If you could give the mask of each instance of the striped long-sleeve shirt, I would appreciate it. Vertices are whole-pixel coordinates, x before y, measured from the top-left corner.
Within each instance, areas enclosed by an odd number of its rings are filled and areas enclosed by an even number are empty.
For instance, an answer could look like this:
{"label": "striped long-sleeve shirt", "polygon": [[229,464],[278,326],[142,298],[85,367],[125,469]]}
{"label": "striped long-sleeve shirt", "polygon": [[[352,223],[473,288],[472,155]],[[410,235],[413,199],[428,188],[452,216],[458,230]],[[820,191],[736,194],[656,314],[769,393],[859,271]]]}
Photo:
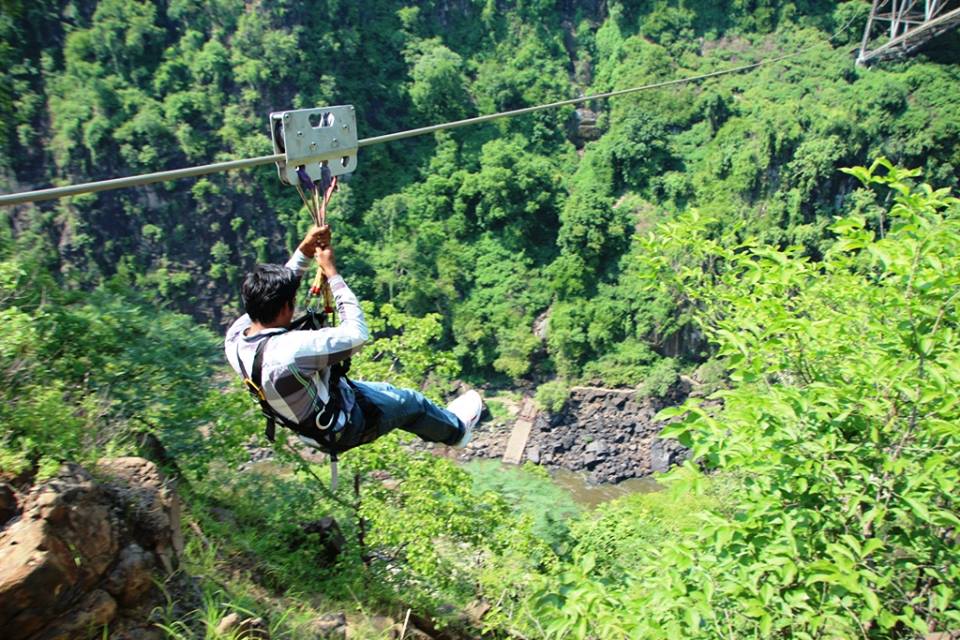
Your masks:
{"label": "striped long-sleeve shirt", "polygon": [[[329,280],[340,321],[339,326],[313,330],[287,331],[281,328],[264,330],[252,336],[245,335],[252,322],[249,316],[245,314],[234,322],[226,334],[225,354],[233,369],[242,375],[238,362],[239,357],[248,373],[252,371],[252,365],[258,343],[273,334],[264,351],[262,367],[262,388],[267,401],[273,409],[288,419],[300,422],[311,415],[319,402],[326,403],[329,399],[330,366],[358,352],[368,338],[368,330],[363,313],[356,297],[339,274]],[[337,419],[335,430],[341,429],[355,401],[353,390],[341,379],[339,391],[343,400],[343,411]],[[311,261],[297,249],[286,265],[300,276]]]}

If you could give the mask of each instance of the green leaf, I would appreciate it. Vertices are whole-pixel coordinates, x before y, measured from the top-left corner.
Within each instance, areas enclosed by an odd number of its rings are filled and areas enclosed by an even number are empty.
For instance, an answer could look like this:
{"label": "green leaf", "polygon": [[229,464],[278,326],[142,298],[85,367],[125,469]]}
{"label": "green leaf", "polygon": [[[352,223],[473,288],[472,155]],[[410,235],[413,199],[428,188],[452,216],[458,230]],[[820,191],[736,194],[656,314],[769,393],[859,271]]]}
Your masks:
{"label": "green leaf", "polygon": [[594,569],[596,565],[596,557],[593,553],[589,553],[582,557],[580,565],[582,570],[585,575],[589,575]]}
{"label": "green leaf", "polygon": [[884,547],[884,543],[880,539],[874,538],[870,538],[863,543],[860,557],[863,558],[867,557],[876,551]]}
{"label": "green leaf", "polygon": [[833,585],[840,584],[840,577],[835,574],[815,573],[806,577],[804,581],[805,585],[810,586],[817,583],[824,583]]}
{"label": "green leaf", "polygon": [[930,522],[930,515],[926,505],[910,496],[903,495],[902,499],[910,508],[916,516],[920,518],[925,522]]}

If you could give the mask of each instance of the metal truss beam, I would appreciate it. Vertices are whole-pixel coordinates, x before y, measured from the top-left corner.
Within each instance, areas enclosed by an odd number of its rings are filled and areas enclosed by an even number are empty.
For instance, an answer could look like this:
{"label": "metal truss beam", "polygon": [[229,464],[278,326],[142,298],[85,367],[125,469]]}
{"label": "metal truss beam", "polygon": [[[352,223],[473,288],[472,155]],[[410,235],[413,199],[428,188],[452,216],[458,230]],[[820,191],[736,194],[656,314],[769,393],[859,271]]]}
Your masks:
{"label": "metal truss beam", "polygon": [[[908,55],[933,38],[960,24],[960,2],[954,0],[873,0],[870,16],[866,25],[857,61],[857,65],[864,65],[877,60]],[[873,42],[871,37],[877,26],[884,26],[885,41]]]}

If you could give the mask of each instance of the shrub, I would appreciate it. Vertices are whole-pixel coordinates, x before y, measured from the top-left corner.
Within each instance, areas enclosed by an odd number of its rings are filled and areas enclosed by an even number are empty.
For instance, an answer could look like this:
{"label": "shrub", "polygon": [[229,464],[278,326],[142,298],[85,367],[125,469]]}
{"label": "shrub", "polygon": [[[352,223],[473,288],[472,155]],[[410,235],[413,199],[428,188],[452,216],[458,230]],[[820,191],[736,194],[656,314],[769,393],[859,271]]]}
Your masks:
{"label": "shrub", "polygon": [[563,407],[569,397],[570,391],[566,383],[560,380],[553,380],[540,385],[537,389],[535,397],[536,402],[540,409],[555,413],[559,412]]}
{"label": "shrub", "polygon": [[648,370],[638,391],[638,396],[643,397],[660,397],[665,396],[676,382],[678,378],[679,372],[677,361],[672,358],[664,358],[653,364]]}
{"label": "shrub", "polygon": [[[849,171],[867,186],[889,186],[895,196],[884,233],[870,229],[861,215],[840,219],[832,227],[838,238],[819,264],[795,248],[781,249],[750,242],[727,246],[708,238],[709,221],[692,216],[664,224],[651,239],[650,280],[686,291],[694,305],[696,319],[730,367],[732,388],[722,392],[723,404],[701,406],[698,400],[660,412],[659,418],[681,417],[661,433],[691,448],[694,461],[669,475],[693,493],[703,488],[702,467],[740,478],[718,507],[706,507],[696,527],[672,538],[670,544],[638,549],[627,575],[613,580],[598,579],[599,554],[588,553],[564,565],[534,605],[533,615],[551,638],[589,632],[597,637],[706,638],[718,637],[873,638],[912,637],[955,628],[960,621],[960,551],[953,540],[960,521],[960,436],[955,426],[960,418],[960,303],[960,201],[942,190],[911,183],[920,172],[899,170],[881,158],[874,166]],[[656,256],[687,251],[687,265],[667,265]]]}

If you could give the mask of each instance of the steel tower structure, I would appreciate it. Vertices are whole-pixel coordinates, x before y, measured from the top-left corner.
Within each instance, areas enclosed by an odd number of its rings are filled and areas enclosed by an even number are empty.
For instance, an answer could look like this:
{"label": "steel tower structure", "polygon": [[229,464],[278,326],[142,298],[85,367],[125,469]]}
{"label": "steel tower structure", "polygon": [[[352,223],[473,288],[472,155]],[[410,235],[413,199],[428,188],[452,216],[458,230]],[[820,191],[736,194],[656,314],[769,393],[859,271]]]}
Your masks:
{"label": "steel tower structure", "polygon": [[[960,24],[960,0],[873,0],[870,16],[866,25],[857,61],[857,65],[864,65],[880,59],[903,56],[911,53],[931,39]],[[884,25],[885,36],[874,43],[871,37],[875,25]]]}

